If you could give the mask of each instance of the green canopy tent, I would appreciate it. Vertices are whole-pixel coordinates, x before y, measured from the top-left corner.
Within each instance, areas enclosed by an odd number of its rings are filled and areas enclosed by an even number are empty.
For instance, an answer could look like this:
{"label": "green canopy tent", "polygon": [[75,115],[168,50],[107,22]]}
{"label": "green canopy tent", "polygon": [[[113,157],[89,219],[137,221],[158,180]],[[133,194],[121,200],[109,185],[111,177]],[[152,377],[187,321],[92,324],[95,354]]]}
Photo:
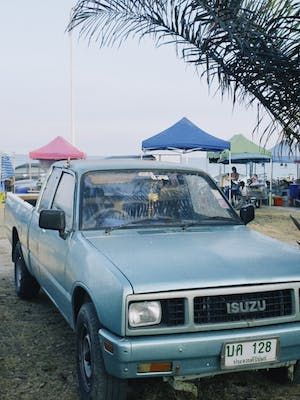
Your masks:
{"label": "green canopy tent", "polygon": [[[238,164],[246,164],[246,168],[249,163],[250,165],[250,175],[254,174],[253,173],[253,163],[267,163],[272,162],[272,153],[263,147],[258,145],[251,141],[241,134],[238,134],[233,136],[230,140],[231,150],[225,150],[221,152],[217,153],[208,152],[207,157],[209,158],[209,162],[213,162],[221,164],[227,164],[231,165],[231,163]],[[270,182],[272,182],[272,178],[271,176]]]}
{"label": "green canopy tent", "polygon": [[225,164],[229,164],[230,162],[238,164],[246,164],[251,162],[256,163],[261,163],[270,162],[272,157],[271,152],[249,140],[241,134],[238,134],[233,136],[230,140],[231,150],[225,150],[221,152],[217,153],[208,153],[208,157],[210,162],[215,162]]}

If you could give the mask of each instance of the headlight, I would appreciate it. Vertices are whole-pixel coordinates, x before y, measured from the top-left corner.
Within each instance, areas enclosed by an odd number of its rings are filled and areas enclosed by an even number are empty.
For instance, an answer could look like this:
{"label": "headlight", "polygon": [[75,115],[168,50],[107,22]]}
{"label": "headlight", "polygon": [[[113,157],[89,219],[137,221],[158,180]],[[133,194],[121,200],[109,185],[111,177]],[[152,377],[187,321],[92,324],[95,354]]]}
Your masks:
{"label": "headlight", "polygon": [[153,325],[159,324],[161,321],[161,314],[162,314],[160,302],[156,301],[146,301],[142,302],[138,302],[130,304],[129,309],[129,324],[131,327],[135,327]]}

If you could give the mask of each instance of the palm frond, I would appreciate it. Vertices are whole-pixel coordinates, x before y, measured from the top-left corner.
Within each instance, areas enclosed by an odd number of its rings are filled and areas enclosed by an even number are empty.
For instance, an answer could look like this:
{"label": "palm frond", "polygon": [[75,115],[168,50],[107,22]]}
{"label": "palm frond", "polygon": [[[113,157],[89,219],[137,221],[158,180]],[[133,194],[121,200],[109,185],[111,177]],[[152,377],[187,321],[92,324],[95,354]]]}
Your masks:
{"label": "palm frond", "polygon": [[142,39],[146,36],[152,37],[157,45],[172,44],[176,46],[177,52],[183,60],[198,67],[206,77],[209,86],[216,78],[221,95],[228,93],[232,96],[233,104],[237,101],[251,103],[258,101],[270,117],[272,122],[263,133],[267,138],[280,126],[282,134],[289,143],[300,142],[300,132],[299,128],[300,112],[300,13],[298,4],[292,0],[80,0],[74,10],[69,29],[80,28],[80,35],[99,41],[101,46],[120,45],[130,37]]}

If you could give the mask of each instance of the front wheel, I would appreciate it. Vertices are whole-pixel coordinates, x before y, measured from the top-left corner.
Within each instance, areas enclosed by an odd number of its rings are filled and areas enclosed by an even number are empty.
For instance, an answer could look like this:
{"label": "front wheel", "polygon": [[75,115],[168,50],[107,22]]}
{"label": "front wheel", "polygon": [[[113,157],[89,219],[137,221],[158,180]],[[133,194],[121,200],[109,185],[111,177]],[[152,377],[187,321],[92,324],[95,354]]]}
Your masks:
{"label": "front wheel", "polygon": [[269,374],[272,380],[278,383],[283,384],[294,384],[299,385],[300,383],[300,364],[298,360],[297,363],[288,367],[283,367],[272,369],[269,370]]}
{"label": "front wheel", "polygon": [[127,382],[107,374],[103,361],[102,352],[98,335],[100,324],[94,307],[91,302],[83,304],[79,312],[76,325],[77,368],[80,394],[82,400],[126,400],[126,390]]}
{"label": "front wheel", "polygon": [[300,383],[300,361],[296,361],[298,362],[294,365],[293,374],[293,378],[292,383],[297,384],[295,385],[299,385]]}

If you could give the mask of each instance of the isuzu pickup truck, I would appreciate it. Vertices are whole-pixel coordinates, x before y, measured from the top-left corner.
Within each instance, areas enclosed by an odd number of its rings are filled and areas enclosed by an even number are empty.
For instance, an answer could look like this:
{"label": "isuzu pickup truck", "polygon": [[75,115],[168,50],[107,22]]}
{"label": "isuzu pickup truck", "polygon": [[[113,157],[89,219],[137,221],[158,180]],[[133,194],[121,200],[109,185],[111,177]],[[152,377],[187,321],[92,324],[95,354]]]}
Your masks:
{"label": "isuzu pickup truck", "polygon": [[254,218],[253,206],[242,207],[239,217],[211,178],[204,172],[187,166],[139,160],[64,161],[54,164],[35,203],[31,198],[28,203],[12,194],[8,196],[5,211],[5,225],[12,248],[12,258],[15,268],[15,284],[17,295],[23,299],[30,299],[38,294],[40,287],[49,296],[76,333],[79,388],[82,399],[116,400],[126,398],[126,381],[131,378],[161,377],[175,386],[181,381],[241,370],[260,369],[276,370],[296,382],[300,381],[298,363],[300,356],[300,250],[255,232],[245,225]]}

